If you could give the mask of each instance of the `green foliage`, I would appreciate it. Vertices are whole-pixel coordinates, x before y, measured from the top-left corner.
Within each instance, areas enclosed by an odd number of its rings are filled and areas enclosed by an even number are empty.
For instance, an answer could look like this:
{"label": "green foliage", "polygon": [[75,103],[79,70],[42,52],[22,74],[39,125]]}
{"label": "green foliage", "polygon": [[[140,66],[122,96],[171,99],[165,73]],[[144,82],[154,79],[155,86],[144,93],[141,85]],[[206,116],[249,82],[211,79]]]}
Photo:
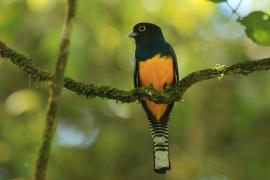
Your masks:
{"label": "green foliage", "polygon": [[[239,20],[238,20],[242,25],[246,27],[245,31],[248,37],[256,43],[260,45],[269,46],[270,44],[270,18],[269,14],[266,13],[261,11],[256,11],[252,12],[248,15],[242,18],[237,14],[239,16]],[[226,1],[228,0],[208,0],[215,3],[227,2]],[[229,9],[231,9],[233,13],[237,13],[237,10],[233,9],[232,8],[229,4],[227,4]]]}
{"label": "green foliage", "polygon": [[[161,180],[190,179],[270,179],[270,142],[270,120],[270,71],[261,71],[246,77],[241,76],[209,81],[197,84],[188,90],[184,97],[184,101],[175,104],[169,129],[172,170],[165,176],[158,176],[152,172],[152,147],[146,116],[140,105],[135,103],[123,104],[103,99],[87,99],[64,89],[58,113],[59,122],[55,140],[53,144],[48,169],[48,180],[96,179],[101,180],[115,179],[124,180],[153,179]],[[220,8],[216,8],[215,4],[202,0],[154,1],[162,4],[154,3],[150,0],[130,1],[108,0],[92,0],[90,1],[78,1],[78,6],[71,43],[69,62],[66,75],[78,81],[128,90],[132,88],[134,43],[126,37],[134,24],[143,21],[149,21],[160,25],[167,41],[173,45],[178,58],[181,77],[197,70],[212,67],[216,64],[232,64],[250,59],[258,59],[269,55],[269,48],[263,48],[247,40],[241,26],[225,17]],[[37,152],[41,140],[47,108],[47,85],[41,84],[30,86],[26,75],[10,62],[0,58],[0,179],[32,179]],[[10,46],[32,58],[33,63],[51,72],[55,64],[61,34],[65,1],[34,0],[20,1],[0,0],[0,38]],[[258,0],[250,0],[256,4],[256,8],[262,8]],[[265,1],[264,8],[270,9],[270,1]],[[25,97],[24,90],[33,94]],[[34,102],[40,105],[30,109]],[[90,91],[93,87],[87,87]]]}
{"label": "green foliage", "polygon": [[246,30],[245,30],[248,37],[258,44],[266,46],[270,46],[270,18],[269,14],[266,13],[261,11],[257,11],[251,13],[245,17],[239,20],[243,26],[244,25],[246,28]]}

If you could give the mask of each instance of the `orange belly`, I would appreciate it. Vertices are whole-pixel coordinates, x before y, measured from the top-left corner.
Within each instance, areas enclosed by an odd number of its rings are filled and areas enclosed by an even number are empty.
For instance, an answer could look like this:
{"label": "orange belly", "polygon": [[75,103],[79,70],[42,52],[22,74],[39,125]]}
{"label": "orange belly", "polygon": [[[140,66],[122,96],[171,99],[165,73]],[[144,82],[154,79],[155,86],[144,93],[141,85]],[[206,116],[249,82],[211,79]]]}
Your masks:
{"label": "orange belly", "polygon": [[[152,84],[154,88],[158,91],[163,91],[164,89],[164,85],[166,84],[170,85],[173,83],[174,75],[173,62],[172,57],[166,56],[162,56],[161,58],[160,54],[156,55],[150,59],[143,61],[139,61],[139,77],[141,85],[146,87]],[[158,122],[162,116],[165,112],[167,108],[168,104],[157,104],[149,100],[146,100],[146,104],[148,108],[152,113]]]}

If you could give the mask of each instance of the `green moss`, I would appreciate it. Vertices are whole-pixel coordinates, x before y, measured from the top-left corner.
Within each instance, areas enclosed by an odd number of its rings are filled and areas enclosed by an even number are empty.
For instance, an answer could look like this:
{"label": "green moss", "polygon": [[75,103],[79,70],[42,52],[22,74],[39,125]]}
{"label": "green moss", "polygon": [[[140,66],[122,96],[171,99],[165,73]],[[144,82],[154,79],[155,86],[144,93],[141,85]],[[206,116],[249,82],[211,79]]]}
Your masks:
{"label": "green moss", "polygon": [[[92,99],[97,97],[110,99],[115,100],[119,102],[125,103],[129,103],[143,100],[147,98],[156,102],[157,103],[171,103],[177,101],[181,101],[183,95],[188,88],[194,84],[201,81],[211,79],[218,78],[220,81],[224,77],[228,75],[235,74],[239,74],[246,75],[255,71],[262,70],[266,70],[270,69],[270,58],[265,58],[265,59],[249,61],[234,64],[230,66],[226,65],[220,65],[218,64],[214,67],[210,69],[206,69],[191,73],[178,82],[172,86],[168,86],[163,93],[154,90],[153,86],[137,88],[127,91],[117,89],[107,86],[96,86],[92,84],[86,84],[79,82],[67,77],[64,80],[64,87],[74,92],[79,95],[83,95],[87,97]],[[31,59],[13,50],[5,45],[4,43],[0,42],[0,55],[3,57],[8,58],[16,65],[29,75],[30,79],[35,82],[41,82],[48,81],[52,79],[52,74],[45,70],[39,68],[32,63]]]}

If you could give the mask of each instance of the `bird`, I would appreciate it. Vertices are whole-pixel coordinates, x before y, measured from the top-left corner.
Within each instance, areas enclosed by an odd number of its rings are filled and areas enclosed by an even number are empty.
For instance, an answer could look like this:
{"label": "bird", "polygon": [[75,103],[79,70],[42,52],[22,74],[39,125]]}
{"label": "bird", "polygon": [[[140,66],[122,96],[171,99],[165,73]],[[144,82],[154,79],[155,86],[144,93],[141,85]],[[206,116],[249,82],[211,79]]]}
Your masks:
{"label": "bird", "polygon": [[[167,86],[173,85],[179,81],[179,75],[177,59],[176,55],[171,45],[165,41],[161,28],[153,23],[142,22],[135,25],[129,35],[130,38],[134,38],[136,47],[135,54],[134,73],[133,75],[135,87],[145,87],[152,86],[156,91],[163,92]],[[156,173],[164,174],[171,169],[171,166],[169,154],[168,127],[169,117],[175,103],[165,104],[158,104],[148,99],[145,99],[140,102],[147,115],[153,143],[153,166]]]}

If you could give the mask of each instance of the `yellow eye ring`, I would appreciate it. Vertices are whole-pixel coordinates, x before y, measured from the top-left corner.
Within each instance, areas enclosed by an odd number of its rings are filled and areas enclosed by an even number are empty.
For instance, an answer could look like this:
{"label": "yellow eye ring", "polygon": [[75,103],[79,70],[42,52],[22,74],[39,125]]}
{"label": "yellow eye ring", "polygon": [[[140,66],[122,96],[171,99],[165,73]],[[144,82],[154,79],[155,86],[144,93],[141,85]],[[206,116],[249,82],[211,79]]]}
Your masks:
{"label": "yellow eye ring", "polygon": [[146,28],[143,24],[142,26],[139,26],[139,31],[142,32],[146,30]]}

